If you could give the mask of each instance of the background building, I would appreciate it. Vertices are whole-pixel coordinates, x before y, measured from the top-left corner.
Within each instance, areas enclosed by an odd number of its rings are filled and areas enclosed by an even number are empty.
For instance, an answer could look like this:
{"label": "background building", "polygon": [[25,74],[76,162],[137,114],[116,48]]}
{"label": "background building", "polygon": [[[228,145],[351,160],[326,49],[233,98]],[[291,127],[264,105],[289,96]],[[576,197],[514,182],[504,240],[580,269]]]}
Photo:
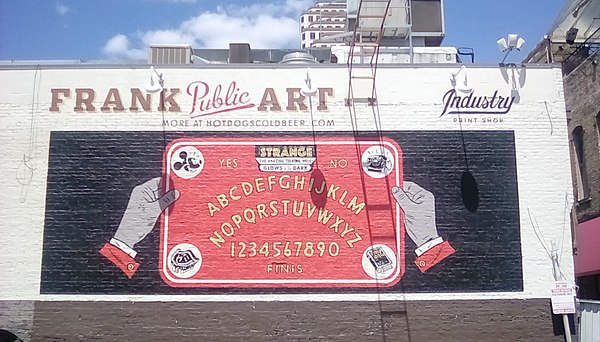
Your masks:
{"label": "background building", "polygon": [[[386,38],[381,41],[381,46],[410,47],[436,47],[441,45],[445,34],[443,7],[443,0],[392,0],[390,6],[390,23],[395,19],[398,24],[394,24],[401,30],[392,34],[386,34]],[[301,14],[300,21],[301,48],[341,46],[339,45],[350,45],[352,40],[351,36],[354,31],[360,1],[353,0],[347,1],[318,1]],[[388,1],[364,1],[362,7],[372,6],[384,9]],[[373,16],[371,20],[378,27],[381,21],[377,17],[379,10],[364,13],[364,17]]]}
{"label": "background building", "polygon": [[525,62],[548,63],[560,63],[563,70],[565,101],[567,106],[572,175],[575,201],[572,210],[571,220],[573,240],[573,251],[579,303],[579,333],[581,341],[596,341],[600,335],[599,320],[600,294],[600,214],[600,93],[598,64],[600,41],[600,22],[597,17],[600,12],[600,0],[589,1],[569,1],[548,32],[548,34],[528,56]]}
{"label": "background building", "polygon": [[306,10],[300,16],[300,25],[301,47],[303,49],[313,47],[323,47],[342,44],[344,42],[331,42],[321,41],[322,38],[333,35],[340,34],[346,32],[346,2],[345,0],[330,2],[317,2]]}
{"label": "background building", "polygon": [[598,50],[600,46],[600,21],[597,17],[600,12],[600,0],[590,1],[571,1],[560,14],[546,37],[527,58],[526,62],[547,63],[560,63],[563,69],[565,93],[565,100],[567,108],[571,148],[571,159],[575,202],[572,219],[573,226],[575,271],[579,288],[579,299],[600,299],[600,223],[600,89],[598,65],[600,58]]}

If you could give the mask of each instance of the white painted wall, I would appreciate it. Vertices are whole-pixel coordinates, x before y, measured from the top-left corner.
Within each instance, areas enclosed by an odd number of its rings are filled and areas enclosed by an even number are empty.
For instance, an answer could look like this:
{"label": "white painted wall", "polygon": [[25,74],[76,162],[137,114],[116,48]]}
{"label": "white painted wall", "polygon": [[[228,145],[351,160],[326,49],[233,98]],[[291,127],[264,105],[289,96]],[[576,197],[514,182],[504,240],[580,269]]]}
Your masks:
{"label": "white painted wall", "polygon": [[[51,68],[31,69],[9,68],[0,70],[0,144],[1,148],[0,219],[0,300],[267,300],[376,300],[402,298],[402,294],[368,295],[270,295],[122,296],[56,296],[39,294],[46,186],[50,132],[54,130],[93,131],[163,130],[161,120],[189,120],[187,127],[167,127],[168,130],[231,131],[264,131],[266,127],[213,126],[216,120],[312,120],[310,111],[286,111],[287,97],[286,88],[303,86],[306,72],[303,67],[269,67],[260,68],[161,68],[166,88],[181,88],[181,93],[176,97],[182,112],[174,113],[157,111],[158,96],[153,94],[153,108],[151,112],[102,113],[100,108],[109,89],[118,88],[125,107],[130,105],[129,88],[142,88],[150,76],[146,68]],[[520,99],[506,115],[472,115],[478,122],[462,123],[463,130],[510,130],[515,132],[523,264],[524,289],[523,293],[499,293],[407,294],[405,299],[548,298],[552,279],[552,264],[536,235],[528,215],[533,214],[546,243],[563,241],[562,272],[573,282],[573,269],[570,245],[569,208],[565,208],[565,195],[571,204],[572,189],[569,166],[568,141],[561,72],[559,68],[528,68],[508,69],[504,77],[501,68],[468,67],[468,80],[477,95],[490,95],[497,89],[500,95],[509,96],[512,88],[518,90]],[[457,67],[404,66],[400,67],[380,67],[377,76],[377,92],[383,130],[460,130],[459,123],[454,121],[455,115],[441,115],[443,108],[442,96],[451,88],[450,79]],[[250,102],[256,107],[198,118],[203,126],[194,126],[194,120],[189,117],[192,100],[185,88],[194,81],[204,81],[213,88],[220,84],[225,88],[234,80],[241,91],[248,91]],[[313,85],[334,90],[334,96],[328,99],[329,111],[313,111],[312,119],[333,120],[335,126],[315,128],[324,131],[352,131],[348,107],[343,106],[348,90],[348,69],[316,66],[310,69]],[[95,113],[73,112],[75,88],[94,88],[97,94]],[[274,89],[283,108],[282,112],[258,112],[257,108],[266,87]],[[371,108],[364,105],[356,105],[356,116],[359,130],[375,129]],[[50,112],[52,88],[71,88],[71,98],[65,98],[59,112]],[[19,182],[18,175],[24,171],[23,156],[31,156],[32,176],[28,189]],[[355,80],[355,97],[369,96],[370,80]],[[267,127],[271,130],[307,131],[310,127]],[[502,122],[482,124],[483,117],[502,118]]]}

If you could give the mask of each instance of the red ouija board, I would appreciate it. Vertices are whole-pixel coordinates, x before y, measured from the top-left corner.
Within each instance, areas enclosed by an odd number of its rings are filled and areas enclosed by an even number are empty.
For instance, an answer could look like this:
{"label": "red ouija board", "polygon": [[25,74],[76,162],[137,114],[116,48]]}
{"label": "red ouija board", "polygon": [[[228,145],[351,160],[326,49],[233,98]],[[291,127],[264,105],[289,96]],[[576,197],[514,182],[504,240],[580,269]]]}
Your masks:
{"label": "red ouija board", "polygon": [[257,288],[261,287],[304,288],[393,286],[405,274],[403,213],[391,195],[391,186],[401,186],[403,182],[402,151],[396,142],[386,138],[361,139],[337,137],[221,138],[192,138],[173,141],[166,150],[163,162],[166,191],[177,189],[181,197],[166,210],[162,218],[159,264],[161,276],[172,287],[214,287]]}

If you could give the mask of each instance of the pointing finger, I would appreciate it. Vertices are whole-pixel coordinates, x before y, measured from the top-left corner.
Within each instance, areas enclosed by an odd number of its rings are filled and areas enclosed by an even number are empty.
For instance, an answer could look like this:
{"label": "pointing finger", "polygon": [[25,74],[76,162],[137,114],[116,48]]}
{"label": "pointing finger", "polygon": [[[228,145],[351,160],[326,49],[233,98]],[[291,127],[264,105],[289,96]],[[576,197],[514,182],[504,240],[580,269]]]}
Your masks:
{"label": "pointing finger", "polygon": [[171,190],[163,195],[159,200],[160,208],[161,212],[171,205],[180,198],[180,192],[177,190]]}

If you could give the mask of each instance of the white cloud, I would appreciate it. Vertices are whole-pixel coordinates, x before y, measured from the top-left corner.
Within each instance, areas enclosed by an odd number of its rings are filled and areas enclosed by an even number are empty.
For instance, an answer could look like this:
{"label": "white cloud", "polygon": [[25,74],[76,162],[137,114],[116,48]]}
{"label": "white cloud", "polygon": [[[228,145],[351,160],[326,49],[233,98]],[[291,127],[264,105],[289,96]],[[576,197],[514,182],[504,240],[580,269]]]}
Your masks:
{"label": "white cloud", "polygon": [[[189,44],[194,48],[227,48],[230,42],[249,42],[252,48],[290,48],[299,47],[300,43],[298,18],[301,11],[313,4],[314,0],[286,0],[281,2],[265,3],[258,3],[240,7],[229,6],[217,8],[211,11],[205,11],[196,16],[184,21],[175,28],[159,28],[140,33],[130,39],[122,34],[116,35],[107,42],[104,48],[104,52],[111,57],[143,56],[149,44]],[[188,0],[168,0],[172,1],[190,1]]]}
{"label": "white cloud", "polygon": [[310,6],[314,5],[314,0],[286,0],[284,1],[269,3],[254,3],[250,5],[236,7],[236,6],[231,5],[224,8],[218,6],[217,11],[224,11],[234,16],[256,16],[260,15],[279,16],[286,16],[294,19],[298,19],[300,12],[306,9]]}
{"label": "white cloud", "polygon": [[152,44],[189,44],[194,46],[195,41],[195,37],[179,30],[156,30],[154,31],[149,31],[143,34],[141,40],[145,46]]}
{"label": "white cloud", "polygon": [[71,9],[67,6],[61,3],[57,3],[55,4],[55,8],[56,12],[60,15],[64,15],[67,14],[70,10]]}
{"label": "white cloud", "polygon": [[142,59],[147,56],[145,50],[141,49],[135,49],[130,47],[129,39],[124,35],[118,34],[108,40],[103,49],[103,52],[107,55],[112,58]]}

